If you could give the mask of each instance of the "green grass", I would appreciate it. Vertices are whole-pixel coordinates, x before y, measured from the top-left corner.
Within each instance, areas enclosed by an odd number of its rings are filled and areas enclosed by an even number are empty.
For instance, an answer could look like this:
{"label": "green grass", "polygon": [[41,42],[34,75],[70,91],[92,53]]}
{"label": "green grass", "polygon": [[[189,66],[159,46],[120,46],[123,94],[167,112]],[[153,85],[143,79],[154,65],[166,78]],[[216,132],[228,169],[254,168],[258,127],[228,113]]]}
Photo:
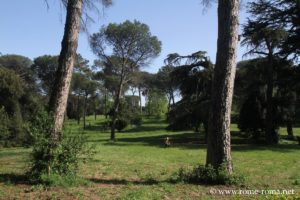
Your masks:
{"label": "green grass", "polygon": [[[172,183],[168,181],[181,167],[189,168],[199,163],[205,163],[206,147],[203,141],[203,134],[188,132],[170,132],[165,130],[166,124],[163,119],[145,119],[141,127],[128,127],[123,133],[117,133],[117,142],[109,142],[109,132],[101,132],[101,122],[105,119],[98,116],[96,122],[93,117],[88,117],[88,126],[84,133],[89,136],[89,141],[94,147],[96,153],[90,161],[80,166],[79,176],[91,183],[73,187],[52,187],[47,189],[43,187],[29,184],[23,174],[29,168],[29,148],[0,148],[0,199],[120,199],[241,199],[263,199],[268,198],[261,195],[236,197],[209,194],[211,189],[239,189],[239,186],[215,186],[195,185],[180,183]],[[246,183],[243,189],[293,189],[300,192],[300,147],[296,142],[282,140],[280,145],[269,146],[249,144],[248,139],[240,138],[237,127],[234,123],[231,127],[232,131],[232,154],[235,171],[246,176]],[[66,132],[71,131],[73,135],[82,131],[82,124],[78,126],[75,121],[69,120],[66,124]],[[172,147],[164,148],[163,141],[166,136],[171,137]],[[295,135],[300,135],[300,128],[294,128]],[[280,130],[281,134],[286,134],[285,130]]]}

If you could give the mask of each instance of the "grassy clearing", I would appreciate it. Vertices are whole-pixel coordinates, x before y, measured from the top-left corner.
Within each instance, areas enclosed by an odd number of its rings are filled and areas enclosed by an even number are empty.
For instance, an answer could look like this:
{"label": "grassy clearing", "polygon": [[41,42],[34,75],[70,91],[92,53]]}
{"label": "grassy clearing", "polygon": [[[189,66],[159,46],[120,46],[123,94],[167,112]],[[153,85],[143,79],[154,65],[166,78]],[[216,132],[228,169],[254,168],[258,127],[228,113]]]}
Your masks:
{"label": "grassy clearing", "polygon": [[[0,199],[233,199],[267,199],[262,195],[250,196],[210,195],[211,189],[293,189],[300,193],[300,156],[300,146],[295,142],[282,140],[280,145],[274,146],[267,146],[250,144],[246,139],[239,137],[236,125],[232,125],[233,158],[235,171],[246,176],[246,185],[242,187],[234,186],[215,186],[195,185],[180,183],[175,184],[168,181],[181,167],[186,168],[205,162],[206,148],[203,142],[203,134],[188,132],[169,132],[165,130],[166,123],[161,119],[145,119],[142,127],[128,127],[123,133],[117,133],[117,143],[109,142],[109,132],[101,132],[101,122],[105,119],[100,117],[95,121],[93,117],[89,117],[87,122],[89,126],[85,132],[89,138],[89,142],[93,145],[96,152],[92,160],[80,166],[79,175],[89,183],[74,187],[58,187],[44,188],[43,186],[27,184],[24,173],[28,167],[28,156],[31,149],[21,148],[8,148],[0,149]],[[66,129],[74,134],[82,131],[81,126],[70,120],[66,125]],[[171,148],[164,148],[163,141],[166,136],[170,137],[173,144]],[[295,128],[295,134],[300,135],[300,128]]]}

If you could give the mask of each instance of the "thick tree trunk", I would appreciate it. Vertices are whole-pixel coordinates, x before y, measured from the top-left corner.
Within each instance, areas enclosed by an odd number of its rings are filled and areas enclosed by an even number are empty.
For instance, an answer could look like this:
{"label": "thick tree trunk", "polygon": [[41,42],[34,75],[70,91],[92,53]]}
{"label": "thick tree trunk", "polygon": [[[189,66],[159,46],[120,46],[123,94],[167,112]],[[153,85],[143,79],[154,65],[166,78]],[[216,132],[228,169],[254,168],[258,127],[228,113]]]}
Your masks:
{"label": "thick tree trunk", "polygon": [[76,54],[78,43],[78,38],[80,27],[82,7],[82,0],[68,0],[66,20],[64,34],[62,42],[62,47],[59,58],[58,68],[56,74],[56,78],[52,92],[49,104],[49,111],[53,112],[54,124],[51,134],[52,143],[55,145],[59,142],[61,129],[62,129],[64,118],[64,114],[66,110],[67,102],[69,91],[73,70],[73,66]]}
{"label": "thick tree trunk", "polygon": [[232,101],[234,82],[236,67],[236,47],[238,39],[239,13],[239,0],[218,0],[218,36],[217,49],[216,64],[214,70],[212,97],[208,135],[207,148],[207,157],[206,164],[211,165],[217,170],[223,163],[226,164],[226,168],[229,173],[233,173],[233,168],[231,154],[230,131],[230,120]]}
{"label": "thick tree trunk", "polygon": [[274,88],[273,79],[273,54],[271,49],[269,49],[268,64],[268,68],[267,83],[267,96],[266,119],[266,143],[269,144],[274,144],[278,142],[279,141],[275,138],[279,137],[276,134],[273,119],[273,86]]}

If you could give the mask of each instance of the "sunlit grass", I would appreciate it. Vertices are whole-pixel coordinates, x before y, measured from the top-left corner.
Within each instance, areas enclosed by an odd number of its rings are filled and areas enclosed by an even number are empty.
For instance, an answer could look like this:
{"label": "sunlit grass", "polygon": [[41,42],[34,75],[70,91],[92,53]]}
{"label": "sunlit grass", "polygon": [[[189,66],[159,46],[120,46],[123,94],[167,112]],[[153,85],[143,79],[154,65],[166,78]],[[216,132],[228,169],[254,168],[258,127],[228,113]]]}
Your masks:
{"label": "sunlit grass", "polygon": [[[81,165],[79,171],[79,176],[91,182],[89,186],[81,186],[73,188],[53,188],[46,191],[42,188],[17,181],[13,182],[8,178],[24,174],[28,168],[29,164],[28,156],[31,149],[21,148],[6,148],[0,149],[0,199],[14,198],[25,199],[31,198],[52,199],[72,198],[77,199],[192,199],[229,199],[233,197],[213,196],[208,193],[211,188],[235,188],[239,186],[215,186],[193,185],[178,183],[174,184],[168,181],[181,167],[191,167],[199,163],[205,164],[206,152],[206,147],[203,141],[204,133],[182,132],[172,132],[164,130],[167,124],[163,119],[145,118],[142,127],[129,126],[125,131],[116,134],[117,142],[109,141],[110,135],[109,130],[103,132],[101,123],[105,120],[103,116],[98,116],[96,121],[92,116],[87,119],[87,129],[83,131],[88,137],[88,141],[93,147],[96,153],[90,161]],[[233,132],[233,141],[243,141],[244,144],[232,144],[232,154],[235,172],[245,175],[247,181],[245,187],[249,189],[294,189],[299,192],[300,173],[299,169],[300,163],[299,155],[300,147],[296,142],[292,142],[271,146],[248,144],[247,139],[239,138],[237,125],[233,124],[231,128]],[[83,132],[82,123],[77,125],[76,121],[68,120],[65,126],[65,134]],[[164,149],[164,140],[167,136],[171,138],[172,147]],[[299,134],[300,128],[294,128],[295,134]],[[263,198],[257,196],[247,198]],[[282,136],[285,132],[280,130]]]}

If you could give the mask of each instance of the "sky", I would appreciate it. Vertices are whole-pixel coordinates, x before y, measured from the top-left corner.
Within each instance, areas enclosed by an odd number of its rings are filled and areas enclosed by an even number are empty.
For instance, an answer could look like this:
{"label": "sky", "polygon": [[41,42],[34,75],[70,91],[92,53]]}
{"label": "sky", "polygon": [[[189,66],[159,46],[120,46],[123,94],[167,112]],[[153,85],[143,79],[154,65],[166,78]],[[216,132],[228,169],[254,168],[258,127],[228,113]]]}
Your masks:
{"label": "sky", "polygon": [[[206,51],[212,62],[215,62],[216,47],[217,41],[217,8],[214,4],[209,8],[204,8],[200,0],[114,0],[113,6],[105,9],[100,8],[101,14],[92,13],[95,23],[89,23],[88,28],[88,32],[80,32],[79,41],[77,52],[90,61],[91,65],[96,57],[91,51],[88,41],[88,36],[93,33],[98,32],[102,26],[111,23],[121,23],[127,20],[137,20],[148,25],[152,34],[158,37],[162,44],[162,50],[160,56],[153,60],[151,64],[143,69],[153,73],[157,72],[160,67],[164,65],[163,61],[169,53],[177,53],[183,55],[187,55],[200,50]],[[59,55],[64,28],[65,12],[59,0],[48,0],[48,7],[44,0],[1,0],[0,15],[0,50],[1,54],[19,54],[33,59],[39,56],[46,55]],[[242,60],[242,56],[246,49],[239,47],[237,56],[238,61]],[[241,9],[240,24],[243,24],[246,18],[245,9]]]}

